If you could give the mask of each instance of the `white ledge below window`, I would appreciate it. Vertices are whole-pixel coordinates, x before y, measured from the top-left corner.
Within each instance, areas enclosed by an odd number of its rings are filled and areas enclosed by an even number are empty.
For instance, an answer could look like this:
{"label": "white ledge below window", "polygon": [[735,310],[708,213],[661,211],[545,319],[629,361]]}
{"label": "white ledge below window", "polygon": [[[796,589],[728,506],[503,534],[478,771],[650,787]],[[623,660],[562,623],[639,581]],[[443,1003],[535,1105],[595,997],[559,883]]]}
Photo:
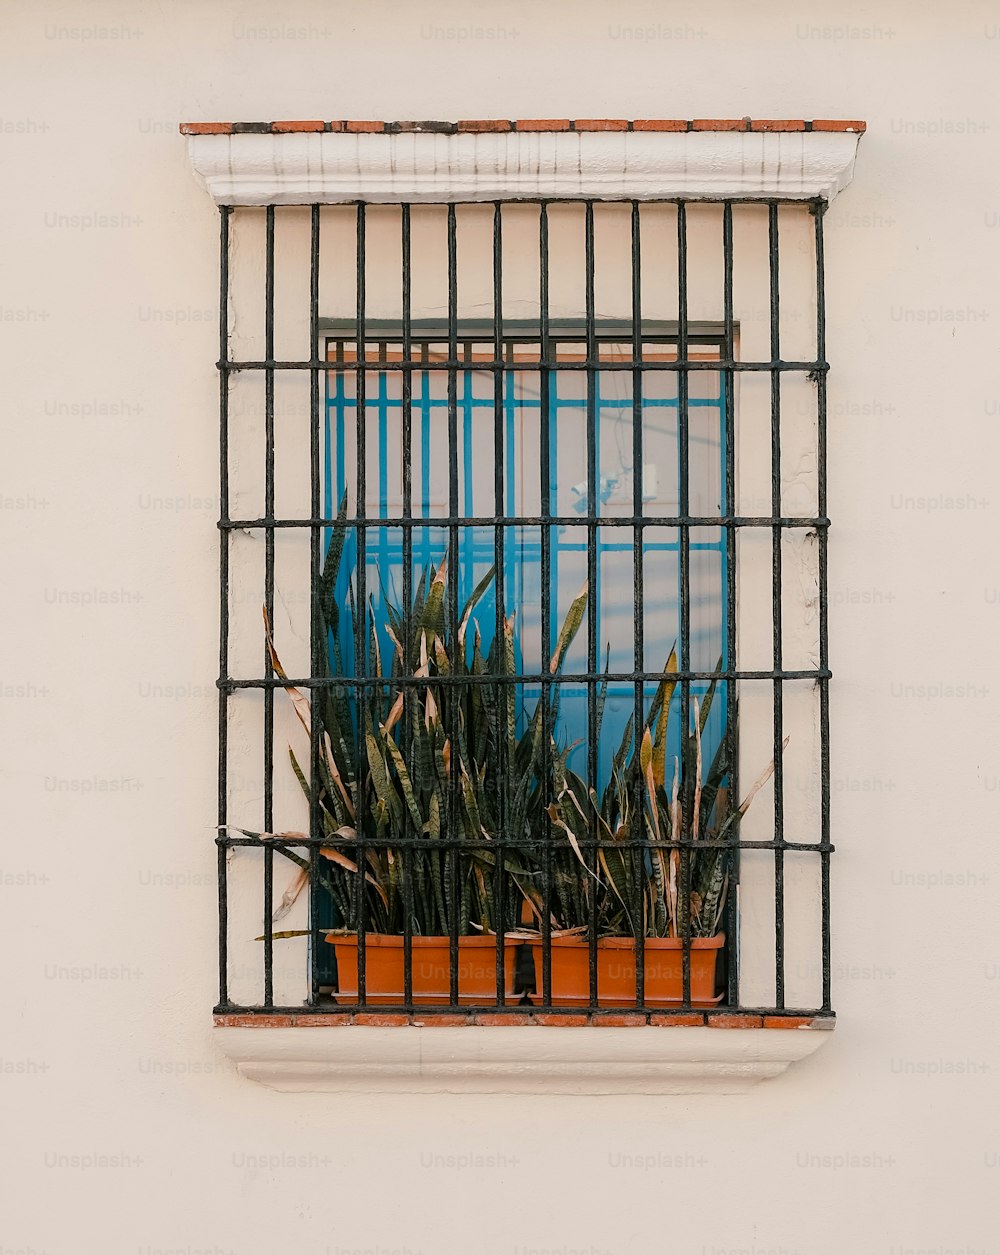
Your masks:
{"label": "white ledge below window", "polygon": [[527,199],[742,199],[831,200],[851,181],[860,134],[846,131],[778,132],[567,132],[488,133],[338,133],[328,132],[189,134],[189,154],[195,173],[217,203],[233,206],[342,203],[360,200],[373,203],[440,203]]}
{"label": "white ledge below window", "polygon": [[541,1093],[570,1095],[738,1093],[784,1072],[792,1064],[814,1053],[831,1034],[810,1027],[788,1030],[631,1027],[619,1028],[431,1026],[380,1027],[351,1025],[332,1027],[216,1027],[213,1038],[244,1077],[285,1092]]}

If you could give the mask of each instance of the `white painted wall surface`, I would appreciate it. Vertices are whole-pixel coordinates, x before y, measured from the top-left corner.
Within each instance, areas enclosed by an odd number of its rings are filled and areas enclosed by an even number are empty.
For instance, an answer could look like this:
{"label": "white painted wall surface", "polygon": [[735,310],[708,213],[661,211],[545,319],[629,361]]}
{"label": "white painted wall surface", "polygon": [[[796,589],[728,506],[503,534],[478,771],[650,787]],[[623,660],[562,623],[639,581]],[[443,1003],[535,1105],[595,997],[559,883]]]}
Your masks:
{"label": "white painted wall surface", "polygon": [[[994,1252],[1000,970],[996,957],[998,664],[996,303],[1000,209],[995,158],[1000,24],[989,4],[960,3],[943,14],[900,4],[815,9],[721,3],[702,14],[634,3],[284,5],[8,3],[1,18],[2,320],[4,662],[0,679],[4,837],[0,882],[7,976],[0,1056],[4,1122],[0,1252],[370,1255],[584,1255]],[[281,1096],[239,1079],[213,1049],[209,1012],[215,996],[215,746],[217,435],[217,213],[191,176],[177,122],[188,119],[742,116],[867,118],[855,179],[827,222],[830,381],[831,647],[833,670],[835,1037],[817,1056],[742,1097],[554,1099]]]}

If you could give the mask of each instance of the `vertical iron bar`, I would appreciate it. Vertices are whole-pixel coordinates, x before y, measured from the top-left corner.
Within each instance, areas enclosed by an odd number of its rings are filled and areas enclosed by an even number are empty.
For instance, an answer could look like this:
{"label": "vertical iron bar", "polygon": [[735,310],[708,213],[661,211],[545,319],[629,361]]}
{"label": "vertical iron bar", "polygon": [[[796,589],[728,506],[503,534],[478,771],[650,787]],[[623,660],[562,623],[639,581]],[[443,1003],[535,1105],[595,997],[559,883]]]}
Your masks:
{"label": "vertical iron bar", "polygon": [[[458,473],[457,349],[457,237],[455,204],[449,202],[447,209],[448,294],[447,301],[448,354],[451,365],[447,373],[449,501],[448,578],[446,586],[450,636],[453,650],[458,648],[458,607],[457,603],[459,530],[456,521],[459,509]],[[457,838],[462,824],[459,775],[460,757],[458,733],[458,704],[462,698],[457,688],[445,697],[449,714],[447,734],[450,740],[448,831],[449,838]],[[461,914],[462,891],[458,853],[453,845],[449,851],[449,873],[451,881],[453,910],[450,931],[450,1003],[457,1006],[459,999],[459,934],[462,923]],[[451,665],[458,667],[457,655]]]}
{"label": "vertical iron bar", "polygon": [[[218,699],[218,789],[217,836],[220,840],[217,852],[219,890],[219,1005],[224,1008],[228,1003],[228,850],[220,839],[228,836],[228,689],[220,685]],[[228,346],[229,282],[229,235],[231,207],[223,204],[220,210],[219,380],[220,386],[220,522],[228,525],[230,512],[228,450],[229,428],[229,369]],[[229,557],[230,529],[222,525],[220,532],[219,572],[220,588],[219,679],[224,682],[229,679]]]}
{"label": "vertical iron bar", "polygon": [[[355,690],[358,696],[358,755],[359,770],[365,754],[365,716],[370,698],[367,671],[367,591],[366,586],[367,528],[362,525],[366,518],[366,472],[367,452],[366,429],[366,376],[367,354],[366,303],[366,204],[358,201],[356,224],[356,334],[357,338],[356,397],[356,513],[357,589],[355,635],[355,674],[362,680]],[[367,1002],[366,977],[366,933],[367,896],[363,874],[354,876],[357,897],[358,1004],[364,1006]],[[365,791],[359,786],[357,804],[357,864],[360,870],[366,866],[365,838],[366,834]]]}
{"label": "vertical iron bar", "polygon": [[[636,673],[644,671],[644,523],[644,490],[643,415],[642,401],[643,377],[641,366],[643,351],[641,308],[641,227],[639,202],[633,201],[631,205],[632,348],[633,363],[632,380],[632,416],[633,512],[636,522],[633,533],[633,663]],[[644,902],[645,843],[643,839],[644,818],[642,782],[636,773],[633,788],[631,838],[635,847],[633,854],[635,885],[635,911],[636,1005],[644,1005],[644,953],[645,949]],[[634,690],[634,740],[637,747],[644,720],[644,682],[636,679]]]}
{"label": "vertical iron bar", "polygon": [[[739,938],[738,934],[739,828],[734,828],[731,851],[722,853],[728,860],[729,884],[726,907],[727,1003],[735,1007],[739,1002]],[[735,450],[735,372],[728,367],[723,373],[724,399],[724,516],[730,521],[736,516]],[[726,651],[724,666],[727,671],[735,671],[737,664],[737,528],[730,523],[726,530]],[[724,359],[729,362],[735,361],[735,335],[733,305],[733,240],[732,203],[727,201],[723,207],[724,301]],[[737,806],[739,801],[738,768],[738,701],[736,680],[726,680],[726,752],[730,806]]]}
{"label": "vertical iron bar", "polygon": [[[310,530],[310,676],[315,677],[325,674],[324,652],[327,648],[319,598],[321,570],[321,530],[314,525]],[[315,367],[310,373],[310,497],[312,517],[317,519],[322,511],[320,481],[320,367]],[[320,206],[314,203],[311,207],[310,238],[310,293],[309,297],[310,359],[319,359]],[[318,1005],[320,982],[319,936],[316,927],[319,915],[319,854],[314,848],[309,853],[310,988],[309,1005]],[[320,836],[319,787],[320,773],[319,766],[321,719],[310,716],[310,752],[309,835],[312,840]],[[312,695],[311,704],[319,704],[323,695],[318,692]]]}
{"label": "vertical iron bar", "polygon": [[[551,614],[551,529],[547,522],[551,514],[551,417],[550,406],[552,385],[549,298],[549,257],[548,204],[543,200],[539,212],[539,360],[540,364],[539,381],[539,473],[541,532],[540,537],[540,654],[542,675],[547,672],[546,661],[552,650]],[[543,975],[542,1003],[551,1004],[551,904],[553,885],[552,844],[554,832],[546,814],[550,800],[550,752],[553,729],[549,726],[551,687],[544,678],[540,682],[541,724],[540,731],[543,750],[541,781],[541,803],[543,831],[545,838],[543,850],[543,905],[542,938]]]}
{"label": "vertical iron bar", "polygon": [[[502,260],[502,202],[494,204],[493,230],[494,436],[494,473],[495,623],[494,656],[499,660],[505,659],[505,589],[504,584],[505,552],[504,499],[505,474],[504,457],[505,451],[504,408]],[[506,929],[504,846],[509,809],[506,723],[505,712],[514,692],[509,684],[502,684],[496,696],[497,725],[496,732],[496,748],[500,778],[497,802],[498,807],[494,875],[494,924],[496,931],[497,1004],[501,1005],[505,1002],[506,979],[504,936]],[[522,834],[514,834],[519,840]]]}
{"label": "vertical iron bar", "polygon": [[[273,1007],[273,845],[268,842],[263,853],[264,865],[264,1006]],[[270,524],[274,517],[275,496],[274,369],[267,366],[265,373],[265,518]],[[273,793],[274,689],[268,686],[264,691],[263,766],[264,832],[274,832]],[[275,258],[274,245],[275,207],[268,204],[265,211],[265,360],[274,361],[274,304]],[[274,620],[275,532],[272,524],[265,527],[265,561],[264,594],[265,613],[272,633],[275,629]],[[269,680],[274,674],[266,642],[264,652],[264,674]]]}
{"label": "vertical iron bar", "polygon": [[[403,528],[402,542],[403,656],[401,666],[404,679],[403,696],[402,740],[404,762],[412,763],[412,731],[411,720],[412,690],[404,681],[412,674],[414,660],[411,656],[412,564],[412,529],[408,526]],[[401,860],[404,903],[404,1002],[408,1010],[412,1005],[413,876],[417,859],[421,858],[421,852],[415,849],[398,852]],[[412,516],[412,477],[411,468],[412,446],[412,368],[403,367],[401,386],[403,518],[409,521]],[[410,204],[402,204],[401,212],[402,357],[405,362],[412,360],[411,325],[411,234]],[[404,834],[409,836],[412,826],[408,808],[404,808]],[[422,834],[414,831],[413,836],[418,839]]]}
{"label": "vertical iron bar", "polygon": [[[778,361],[780,352],[778,207],[776,201],[768,204],[770,315],[770,353],[772,362]],[[774,837],[777,844],[783,840],[783,774],[782,767],[783,705],[782,682],[776,678],[773,683],[774,827]],[[775,1008],[784,1009],[784,851],[778,847],[775,851]],[[770,373],[771,445],[771,498],[772,518],[780,518],[781,510],[780,372],[773,369]],[[782,669],[782,576],[781,527],[776,524],[771,528],[772,556],[772,590],[773,666],[776,671]]]}
{"label": "vertical iron bar", "polygon": [[[596,406],[597,350],[596,343],[594,202],[585,201],[585,297],[587,358],[590,365],[587,371],[587,425],[588,537],[587,555],[588,575],[587,646],[587,686],[588,765],[587,780],[589,789],[597,790],[598,761],[596,704],[597,688],[593,677],[597,670],[597,600],[599,596],[597,551],[598,539],[597,516],[597,425]],[[597,1007],[599,993],[597,979],[597,896],[592,884],[590,888],[589,953],[589,987],[590,1006]],[[599,870],[596,817],[591,806],[588,811],[590,818],[590,852],[595,878]]]}
{"label": "vertical iron bar", "polygon": [[[830,842],[830,760],[829,681],[826,677],[819,679],[820,718],[821,794],[821,912],[822,982],[822,1006],[824,1011],[831,1010]],[[814,205],[817,318],[816,343],[817,361],[825,366],[826,359],[825,270],[823,228],[823,218],[826,208],[825,202],[819,201]],[[817,505],[820,517],[826,517],[827,505],[827,376],[824,368],[817,373]],[[829,667],[828,614],[828,528],[819,528],[818,532],[819,630],[819,666],[825,672]]]}
{"label": "vertical iron bar", "polygon": [[[678,401],[679,515],[689,517],[689,395],[688,292],[686,204],[679,200],[677,212],[678,288],[678,357],[681,365],[678,375]],[[680,871],[676,911],[682,942],[682,1006],[689,1006],[691,994],[690,893],[689,888],[690,850],[683,844],[680,850]],[[690,525],[682,522],[679,529],[679,543],[681,672],[691,670],[690,631]],[[674,840],[686,841],[692,830],[693,815],[689,815],[688,798],[693,806],[694,781],[687,779],[685,768],[685,742],[690,733],[690,681],[681,679],[681,717],[680,788],[681,834],[672,833]]]}

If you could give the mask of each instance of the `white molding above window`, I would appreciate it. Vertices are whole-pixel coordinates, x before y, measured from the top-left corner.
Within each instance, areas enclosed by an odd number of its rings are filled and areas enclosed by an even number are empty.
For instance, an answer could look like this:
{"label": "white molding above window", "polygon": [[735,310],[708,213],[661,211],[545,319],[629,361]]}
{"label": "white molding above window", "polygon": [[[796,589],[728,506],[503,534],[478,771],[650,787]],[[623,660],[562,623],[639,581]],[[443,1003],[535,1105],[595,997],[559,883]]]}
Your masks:
{"label": "white molding above window", "polygon": [[686,132],[657,131],[573,132],[487,133],[339,133],[327,132],[188,134],[188,151],[195,173],[217,203],[234,206],[339,203],[361,200],[375,203],[437,203],[526,199],[715,199],[768,198],[831,201],[851,181],[860,133],[851,131],[769,132],[706,131]]}
{"label": "white molding above window", "polygon": [[785,1030],[633,1027],[624,1028],[425,1026],[380,1027],[351,1025],[330,1027],[216,1027],[212,1037],[243,1076],[279,1091],[298,1092],[535,1093],[575,1095],[737,1093],[784,1072],[792,1064],[814,1053],[832,1034],[809,1027]]}

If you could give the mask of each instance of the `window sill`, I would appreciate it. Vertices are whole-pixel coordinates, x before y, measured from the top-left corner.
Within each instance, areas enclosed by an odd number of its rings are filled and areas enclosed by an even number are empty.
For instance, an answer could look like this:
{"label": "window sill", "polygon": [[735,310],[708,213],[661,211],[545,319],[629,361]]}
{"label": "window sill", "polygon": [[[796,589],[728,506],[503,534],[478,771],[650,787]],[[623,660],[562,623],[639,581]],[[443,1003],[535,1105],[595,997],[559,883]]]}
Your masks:
{"label": "window sill", "polygon": [[785,1072],[790,1065],[814,1053],[828,1038],[833,1019],[763,1019],[758,1016],[712,1016],[706,1025],[701,1014],[653,1016],[650,1025],[638,1014],[604,1017],[598,1025],[580,1025],[584,1017],[563,1017],[563,1024],[540,1023],[515,1015],[487,1024],[462,1016],[412,1018],[369,1015],[216,1016],[215,1040],[242,1076],[283,1092],[337,1092],[639,1094],[739,1093]]}

